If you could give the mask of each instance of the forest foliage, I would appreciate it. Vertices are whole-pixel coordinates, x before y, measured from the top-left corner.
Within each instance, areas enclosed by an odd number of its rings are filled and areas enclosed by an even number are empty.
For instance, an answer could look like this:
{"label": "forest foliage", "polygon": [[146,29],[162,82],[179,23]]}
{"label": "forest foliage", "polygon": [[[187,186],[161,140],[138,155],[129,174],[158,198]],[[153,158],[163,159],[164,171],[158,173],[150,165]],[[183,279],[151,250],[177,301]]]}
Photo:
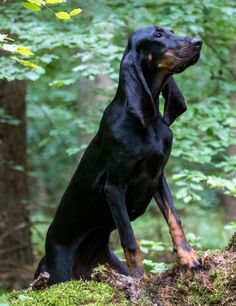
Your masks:
{"label": "forest foliage", "polygon": [[[202,38],[204,43],[200,62],[176,78],[188,103],[188,111],[173,125],[174,141],[171,158],[166,170],[176,205],[179,210],[198,219],[203,218],[220,210],[219,195],[225,194],[236,197],[236,180],[235,176],[236,156],[229,154],[230,147],[236,144],[236,109],[234,100],[236,89],[236,72],[233,68],[236,63],[235,49],[236,31],[236,6],[234,1],[224,0],[190,1],[144,0],[84,1],[29,0],[22,3],[18,1],[6,1],[0,5],[0,46],[9,56],[0,58],[0,79],[15,80],[27,80],[28,161],[29,165],[28,174],[30,181],[30,202],[32,214],[32,222],[46,220],[45,209],[56,207],[63,191],[75,168],[76,163],[97,129],[104,109],[114,95],[118,79],[119,63],[130,33],[140,27],[156,24],[174,29],[175,33]],[[20,122],[11,118],[0,107],[0,121],[16,125]],[[102,77],[107,79],[106,87],[98,87],[95,83]],[[46,226],[42,224],[36,230],[45,231]],[[212,227],[207,219],[204,229]],[[236,227],[233,223],[227,227],[231,230]],[[20,165],[15,165],[19,171],[24,171]],[[193,243],[197,243],[197,237],[192,237]],[[221,237],[215,243],[220,243]]]}

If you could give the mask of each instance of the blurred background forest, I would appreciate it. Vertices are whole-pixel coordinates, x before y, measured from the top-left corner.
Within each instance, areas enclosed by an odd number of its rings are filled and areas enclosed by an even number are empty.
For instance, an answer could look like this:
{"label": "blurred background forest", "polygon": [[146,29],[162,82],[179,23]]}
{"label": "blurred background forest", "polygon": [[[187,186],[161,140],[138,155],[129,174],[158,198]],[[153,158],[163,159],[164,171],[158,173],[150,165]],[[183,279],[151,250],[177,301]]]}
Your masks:
{"label": "blurred background forest", "polygon": [[[236,8],[235,1],[225,0],[186,1],[160,0],[119,0],[77,1],[48,0],[0,1],[0,227],[0,290],[28,285],[37,262],[44,251],[44,242],[46,231],[62,195],[87,145],[96,132],[104,109],[114,95],[116,90],[120,60],[130,34],[135,30],[144,26],[156,24],[172,28],[176,33],[202,38],[204,42],[200,63],[175,77],[188,103],[188,111],[173,124],[174,141],[172,153],[166,170],[175,203],[190,242],[198,249],[221,248],[225,246],[228,238],[236,228],[236,179],[235,175],[236,157]],[[133,223],[134,228],[141,245],[146,267],[150,271],[157,271],[161,266],[155,263],[171,261],[171,242],[165,220],[152,202],[145,214]],[[115,232],[111,240],[114,249],[121,255],[118,237]]]}

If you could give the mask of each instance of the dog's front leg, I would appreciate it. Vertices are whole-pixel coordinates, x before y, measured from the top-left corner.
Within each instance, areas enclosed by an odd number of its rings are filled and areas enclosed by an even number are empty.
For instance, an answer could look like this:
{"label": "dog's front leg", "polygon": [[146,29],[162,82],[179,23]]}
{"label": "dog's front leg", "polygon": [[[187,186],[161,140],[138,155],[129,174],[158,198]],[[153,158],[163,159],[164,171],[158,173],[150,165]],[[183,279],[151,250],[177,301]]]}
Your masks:
{"label": "dog's front leg", "polygon": [[169,227],[170,234],[172,238],[174,250],[177,252],[181,265],[185,266],[192,270],[198,271],[201,266],[201,261],[193,249],[188,242],[185,236],[184,231],[182,227],[181,222],[175,210],[172,199],[170,191],[164,175],[161,176],[159,185],[158,190],[154,197],[162,213],[166,220]]}
{"label": "dog's front leg", "polygon": [[114,221],[119,233],[120,237],[121,244],[124,251],[125,256],[127,264],[133,277],[138,278],[144,277],[145,275],[143,267],[141,253],[137,242],[131,225],[128,213],[125,198],[125,190],[122,186],[111,184],[108,181],[105,186],[105,192],[107,201],[109,204]]}

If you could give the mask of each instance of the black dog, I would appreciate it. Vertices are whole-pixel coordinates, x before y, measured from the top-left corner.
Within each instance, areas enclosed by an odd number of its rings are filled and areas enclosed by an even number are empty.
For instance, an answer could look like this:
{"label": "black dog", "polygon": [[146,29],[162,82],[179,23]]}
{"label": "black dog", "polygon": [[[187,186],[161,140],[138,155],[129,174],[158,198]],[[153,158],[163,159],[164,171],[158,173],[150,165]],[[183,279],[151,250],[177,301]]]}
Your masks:
{"label": "black dog", "polygon": [[[43,276],[43,272],[50,273],[49,285],[74,279],[83,278],[89,278],[94,267],[100,264],[108,263],[121,273],[139,278],[145,275],[142,264],[141,254],[130,222],[143,214],[153,197],[154,197],[169,226],[174,248],[178,255],[181,264],[191,269],[198,270],[200,266],[200,261],[186,239],[179,219],[174,208],[169,189],[164,176],[164,169],[170,154],[172,142],[172,133],[169,127],[177,117],[187,109],[184,100],[171,74],[183,72],[187,67],[196,63],[199,58],[202,40],[177,36],[169,29],[152,26],[138,30],[131,37],[121,61],[119,83],[116,95],[110,105],[105,110],[98,132],[89,145],[64,195],[56,213],[55,217],[48,231],[46,241],[46,254],[41,261],[35,275],[35,284]],[[130,271],[126,268],[112,252],[109,247],[109,238],[111,231],[118,229],[127,264]],[[159,112],[159,95],[161,91],[165,100],[164,115]]]}

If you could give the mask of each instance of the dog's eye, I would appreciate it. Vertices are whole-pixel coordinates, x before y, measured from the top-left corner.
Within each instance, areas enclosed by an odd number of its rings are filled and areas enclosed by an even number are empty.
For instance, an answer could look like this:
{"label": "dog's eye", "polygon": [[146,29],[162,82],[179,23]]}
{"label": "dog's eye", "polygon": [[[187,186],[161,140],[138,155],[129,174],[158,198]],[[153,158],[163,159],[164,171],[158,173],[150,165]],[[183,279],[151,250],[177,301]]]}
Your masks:
{"label": "dog's eye", "polygon": [[163,34],[159,32],[155,34],[155,37],[159,38],[163,36]]}

